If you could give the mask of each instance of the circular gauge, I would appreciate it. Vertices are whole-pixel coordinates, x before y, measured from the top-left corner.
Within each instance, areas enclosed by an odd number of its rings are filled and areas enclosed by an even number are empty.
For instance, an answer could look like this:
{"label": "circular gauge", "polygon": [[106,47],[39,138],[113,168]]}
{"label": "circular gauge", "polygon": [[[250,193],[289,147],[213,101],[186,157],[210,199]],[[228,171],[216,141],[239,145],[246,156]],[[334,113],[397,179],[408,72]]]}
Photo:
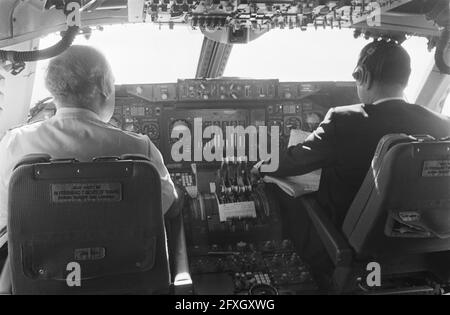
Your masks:
{"label": "circular gauge", "polygon": [[182,134],[183,135],[187,133],[190,133],[190,125],[186,120],[180,119],[174,121],[171,126],[169,135],[171,139],[178,140],[182,138]]}
{"label": "circular gauge", "polygon": [[190,125],[186,120],[180,119],[179,120],[175,120],[172,124],[171,129],[171,131],[176,131],[174,132],[180,133],[191,130],[190,129]]}
{"label": "circular gauge", "polygon": [[154,122],[149,122],[151,123],[145,123],[142,127],[142,133],[148,135],[148,136],[151,140],[155,140],[159,139],[160,135],[159,127],[158,123]]}
{"label": "circular gauge", "polygon": [[284,127],[285,125],[285,134],[286,136],[290,135],[291,130],[301,130],[302,128],[302,122],[301,118],[297,117],[287,117],[285,120]]}
{"label": "circular gauge", "polygon": [[312,113],[307,113],[305,116],[305,121],[309,132],[310,130],[311,132],[318,128],[323,119],[323,117],[321,114],[314,112],[310,112]]}

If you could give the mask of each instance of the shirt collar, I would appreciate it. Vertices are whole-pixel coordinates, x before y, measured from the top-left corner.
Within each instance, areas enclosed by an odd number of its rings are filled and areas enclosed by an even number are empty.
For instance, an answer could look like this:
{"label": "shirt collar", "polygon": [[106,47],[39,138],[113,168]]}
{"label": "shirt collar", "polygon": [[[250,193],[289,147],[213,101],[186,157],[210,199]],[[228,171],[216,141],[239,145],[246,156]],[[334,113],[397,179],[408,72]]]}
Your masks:
{"label": "shirt collar", "polygon": [[94,112],[90,110],[81,108],[75,108],[63,107],[65,108],[61,108],[57,109],[57,113],[56,111],[55,117],[68,117],[87,118],[97,120],[101,121],[101,120],[97,113]]}
{"label": "shirt collar", "polygon": [[391,98],[386,98],[380,99],[375,102],[371,103],[374,105],[377,105],[384,102],[396,100],[405,101],[404,97],[389,97]]}

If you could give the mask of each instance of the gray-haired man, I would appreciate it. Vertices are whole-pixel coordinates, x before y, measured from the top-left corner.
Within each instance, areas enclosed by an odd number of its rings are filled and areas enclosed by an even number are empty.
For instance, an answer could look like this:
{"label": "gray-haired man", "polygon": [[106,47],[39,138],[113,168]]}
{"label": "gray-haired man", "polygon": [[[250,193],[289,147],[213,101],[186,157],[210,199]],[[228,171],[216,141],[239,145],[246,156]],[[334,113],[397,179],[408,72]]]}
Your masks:
{"label": "gray-haired man", "polygon": [[[53,118],[11,130],[4,137],[0,143],[0,230],[6,225],[7,219],[8,185],[15,165],[25,156],[29,154],[42,153],[48,154],[55,158],[75,158],[83,162],[91,161],[93,157],[106,156],[119,156],[125,154],[139,154],[147,156],[153,163],[159,172],[162,184],[162,202],[164,214],[170,208],[177,196],[177,192],[163,161],[162,155],[147,136],[140,135],[115,128],[108,124],[114,112],[115,101],[114,79],[110,65],[102,54],[94,48],[83,46],[73,46],[64,53],[50,61],[46,77],[46,85],[50,93],[54,96],[57,112]],[[0,246],[4,245],[0,239]]]}

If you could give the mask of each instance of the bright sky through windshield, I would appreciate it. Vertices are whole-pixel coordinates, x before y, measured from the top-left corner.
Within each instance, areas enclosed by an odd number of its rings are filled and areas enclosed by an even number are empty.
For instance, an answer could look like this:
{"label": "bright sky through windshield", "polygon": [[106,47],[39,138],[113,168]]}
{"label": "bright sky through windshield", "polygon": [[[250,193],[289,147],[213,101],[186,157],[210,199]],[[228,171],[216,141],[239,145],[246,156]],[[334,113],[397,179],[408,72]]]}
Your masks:
{"label": "bright sky through windshield", "polygon": [[[94,31],[90,39],[86,40],[82,35],[77,37],[75,44],[95,46],[104,53],[112,66],[117,84],[162,83],[176,82],[180,78],[193,78],[195,75],[203,41],[203,36],[199,31],[195,32],[187,27],[177,27],[172,30],[165,26],[161,31],[155,24],[130,24],[124,25],[105,26],[104,31]],[[45,88],[44,77],[47,61],[38,62],[33,103],[50,95]],[[59,35],[53,34],[42,39],[40,47],[45,48],[54,44],[60,39]]]}
{"label": "bright sky through windshield", "polygon": [[[277,78],[281,81],[353,81],[352,74],[357,62],[360,50],[370,42],[362,38],[354,39],[352,30],[325,30],[321,29],[304,32],[298,29],[292,30],[285,30],[277,29],[269,32],[259,39],[246,45],[234,47],[224,75],[235,76],[241,76],[255,78]],[[423,79],[433,60],[433,53],[428,52],[426,39],[420,38],[410,38],[403,44],[412,57],[412,73],[410,83],[406,91],[406,95],[409,101],[414,102]]]}
{"label": "bright sky through windshield", "polygon": [[[228,76],[261,79],[280,79],[280,81],[352,81],[351,74],[355,66],[358,55],[361,49],[368,41],[361,39],[354,40],[352,30],[309,30],[305,32],[298,30],[273,30],[247,45],[235,45],[224,75]],[[158,26],[151,24],[124,25],[106,26],[103,32],[95,31],[89,41],[80,35],[75,43],[95,46],[104,52],[111,63],[118,84],[157,83],[175,82],[180,78],[191,78],[195,76],[203,39],[203,35],[198,31],[194,31],[187,27],[176,27],[172,31],[165,26],[160,30]],[[433,59],[433,53],[429,53],[426,48],[426,39],[411,38],[404,45],[412,56],[413,70],[411,81],[406,93],[409,101],[414,102],[425,74]],[[43,79],[47,62],[43,61],[38,64],[35,89],[32,104],[49,95],[45,89]],[[58,40],[59,36],[51,35],[41,40],[41,47],[48,47]]]}

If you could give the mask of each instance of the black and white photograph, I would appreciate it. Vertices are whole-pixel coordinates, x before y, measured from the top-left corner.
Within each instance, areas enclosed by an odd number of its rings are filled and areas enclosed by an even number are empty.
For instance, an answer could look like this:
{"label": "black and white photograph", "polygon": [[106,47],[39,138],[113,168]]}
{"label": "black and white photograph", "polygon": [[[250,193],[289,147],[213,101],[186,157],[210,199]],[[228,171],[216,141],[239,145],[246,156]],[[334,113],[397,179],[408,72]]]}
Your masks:
{"label": "black and white photograph", "polygon": [[367,295],[450,295],[450,0],[0,0],[0,297],[31,295],[81,295],[147,296],[156,308],[174,313],[289,312],[304,296]]}

